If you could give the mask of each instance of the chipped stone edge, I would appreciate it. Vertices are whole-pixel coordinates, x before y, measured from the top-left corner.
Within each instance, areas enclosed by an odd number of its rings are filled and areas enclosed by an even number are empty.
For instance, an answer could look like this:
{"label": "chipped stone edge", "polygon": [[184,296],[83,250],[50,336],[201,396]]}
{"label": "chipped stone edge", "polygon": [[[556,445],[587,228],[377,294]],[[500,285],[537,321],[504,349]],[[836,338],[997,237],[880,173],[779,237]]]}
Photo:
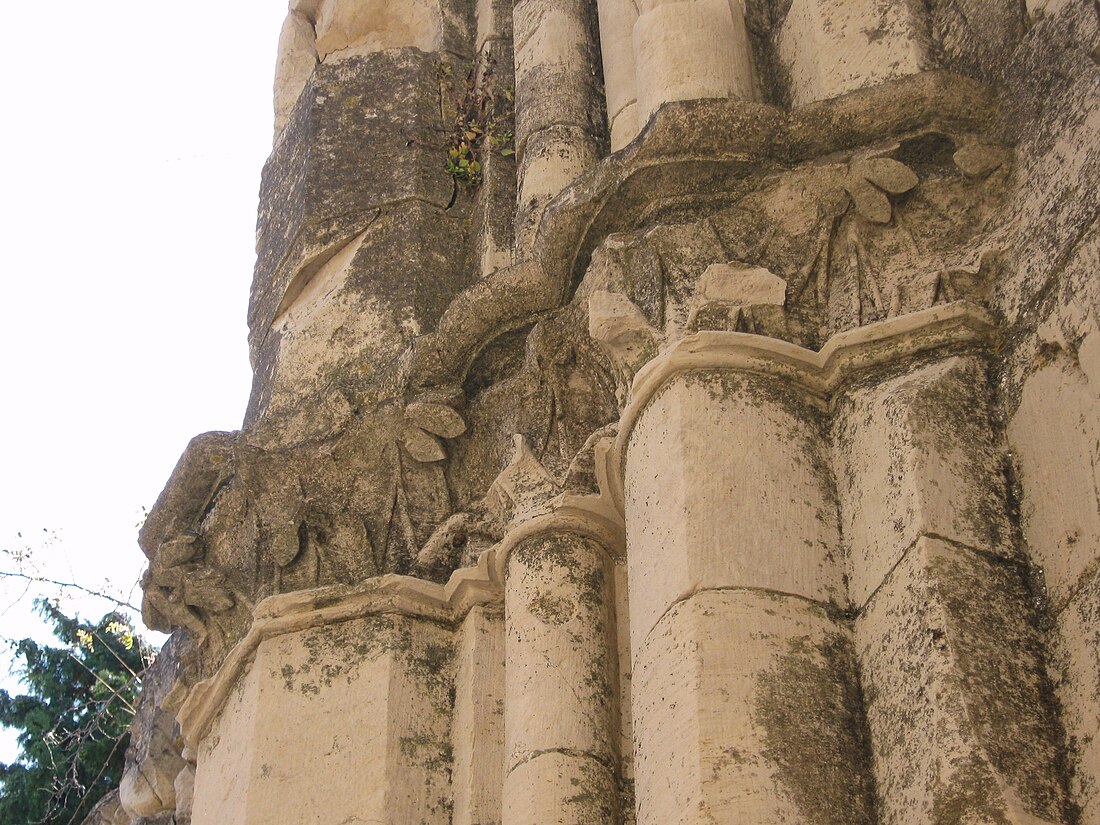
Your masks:
{"label": "chipped stone edge", "polygon": [[601,478],[607,494],[621,518],[625,512],[625,463],[627,449],[635,424],[659,391],[683,372],[718,369],[761,374],[792,381],[825,406],[838,386],[855,372],[887,364],[947,346],[980,342],[995,343],[998,327],[993,315],[986,308],[961,300],[833,335],[818,352],[782,340],[748,333],[717,331],[702,331],[686,337],[641,369],[633,381],[630,400],[622,415],[619,434],[606,454]]}

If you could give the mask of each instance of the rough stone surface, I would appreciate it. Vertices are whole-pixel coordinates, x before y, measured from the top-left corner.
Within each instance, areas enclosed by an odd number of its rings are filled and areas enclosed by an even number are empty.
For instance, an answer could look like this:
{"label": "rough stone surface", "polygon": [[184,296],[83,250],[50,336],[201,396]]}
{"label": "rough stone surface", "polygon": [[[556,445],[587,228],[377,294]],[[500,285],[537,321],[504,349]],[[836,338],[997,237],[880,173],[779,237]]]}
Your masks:
{"label": "rough stone surface", "polygon": [[1080,758],[1072,777],[1072,788],[1085,814],[1083,821],[1093,823],[1100,799],[1100,575],[1093,573],[1084,578],[1076,594],[1057,616],[1057,629],[1052,635],[1051,670],[1063,712],[1063,721],[1074,750]]}
{"label": "rough stone surface", "polygon": [[1048,690],[1040,643],[1030,611],[1023,571],[1016,565],[941,541],[923,538],[908,552],[856,621],[856,643],[862,669],[882,822],[897,825],[922,823],[1063,821],[1066,804],[1058,774],[1050,769],[1061,761],[1058,726],[1044,697]]}
{"label": "rough stone surface", "polygon": [[918,367],[901,376],[865,383],[844,394],[834,431],[849,593],[856,606],[863,606],[916,541],[925,536],[935,536],[995,555],[1014,557],[1013,535],[1007,520],[1003,474],[1005,462],[994,442],[986,365],[981,359],[961,355]]}
{"label": "rough stone surface", "polygon": [[167,642],[142,679],[142,691],[131,728],[129,745],[118,797],[121,808],[132,817],[149,817],[176,811],[176,779],[186,765],[182,755],[175,719],[179,699],[181,678],[179,658],[185,643],[177,636]]}

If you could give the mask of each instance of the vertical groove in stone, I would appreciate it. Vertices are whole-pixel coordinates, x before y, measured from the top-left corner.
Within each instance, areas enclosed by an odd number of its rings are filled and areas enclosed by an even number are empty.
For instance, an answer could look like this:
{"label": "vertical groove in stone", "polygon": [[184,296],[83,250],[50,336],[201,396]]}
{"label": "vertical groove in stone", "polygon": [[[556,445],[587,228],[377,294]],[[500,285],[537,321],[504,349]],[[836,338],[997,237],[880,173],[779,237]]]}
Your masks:
{"label": "vertical groove in stone", "polygon": [[503,618],[495,608],[475,607],[463,622],[456,641],[455,705],[452,727],[452,743],[454,762],[452,782],[454,796],[452,825],[482,825],[502,821],[501,781],[504,757],[503,749],[504,651]]}

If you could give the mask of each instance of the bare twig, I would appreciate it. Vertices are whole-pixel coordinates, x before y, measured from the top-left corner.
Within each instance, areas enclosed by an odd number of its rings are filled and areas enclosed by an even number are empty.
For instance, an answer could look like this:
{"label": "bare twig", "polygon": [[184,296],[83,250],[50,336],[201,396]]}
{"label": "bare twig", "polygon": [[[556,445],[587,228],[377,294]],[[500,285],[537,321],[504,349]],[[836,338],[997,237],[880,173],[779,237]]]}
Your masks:
{"label": "bare twig", "polygon": [[121,597],[102,591],[72,582],[62,581],[39,575],[8,571],[0,571],[0,579],[14,579],[27,582],[28,586],[32,584],[45,584],[76,591],[107,601],[140,614],[140,609]]}

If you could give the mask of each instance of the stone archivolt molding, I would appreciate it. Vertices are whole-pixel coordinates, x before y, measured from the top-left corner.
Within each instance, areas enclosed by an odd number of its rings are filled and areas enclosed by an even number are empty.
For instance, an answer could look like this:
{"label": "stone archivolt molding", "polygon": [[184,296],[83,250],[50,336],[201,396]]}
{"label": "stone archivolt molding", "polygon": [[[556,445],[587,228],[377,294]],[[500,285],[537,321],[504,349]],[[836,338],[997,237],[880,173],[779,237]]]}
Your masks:
{"label": "stone archivolt molding", "polygon": [[440,386],[462,379],[477,353],[495,338],[562,304],[571,284],[579,281],[595,247],[610,234],[628,231],[656,217],[667,206],[723,197],[731,181],[752,170],[771,172],[816,158],[849,153],[858,148],[933,132],[984,133],[997,121],[995,93],[976,80],[943,71],[926,71],[882,86],[855,91],[788,111],[769,104],[745,100],[709,99],[673,102],[661,107],[634,141],[576,179],[544,206],[529,258],[491,274],[458,295],[444,313],[436,330],[416,339],[410,353],[408,372],[414,387]]}
{"label": "stone archivolt molding", "polygon": [[834,390],[854,373],[945,347],[995,341],[996,323],[988,311],[967,302],[957,302],[838,334],[817,353],[777,339],[736,332],[700,332],[683,339],[641,369],[634,380],[631,400],[623,414],[618,438],[597,444],[595,462],[600,495],[561,494],[511,525],[502,541],[479,557],[476,567],[455,570],[445,586],[407,576],[385,575],[356,588],[323,588],[271,596],[258,604],[250,630],[231,650],[215,676],[194,686],[177,715],[185,743],[194,749],[205,736],[239,678],[246,672],[261,642],[278,636],[374,615],[397,614],[455,626],[476,606],[501,604],[510,551],[532,538],[551,533],[582,535],[594,540],[620,565],[626,557],[623,469],[626,451],[635,423],[658,392],[678,374],[695,370],[724,369],[757,373],[796,383],[826,407]]}

